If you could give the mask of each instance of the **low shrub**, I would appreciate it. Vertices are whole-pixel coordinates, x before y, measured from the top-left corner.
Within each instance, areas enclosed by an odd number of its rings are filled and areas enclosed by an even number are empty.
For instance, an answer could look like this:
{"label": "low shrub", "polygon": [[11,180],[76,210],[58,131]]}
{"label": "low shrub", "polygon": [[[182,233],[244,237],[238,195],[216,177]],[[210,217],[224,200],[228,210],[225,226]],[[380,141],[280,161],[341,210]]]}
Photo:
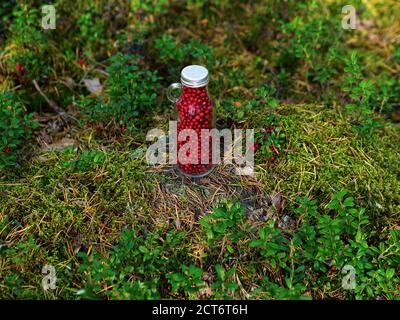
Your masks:
{"label": "low shrub", "polygon": [[32,130],[37,127],[37,123],[33,119],[33,114],[26,114],[23,105],[14,94],[7,92],[0,94],[0,170],[2,170],[16,165],[21,154],[21,148],[24,142],[31,138]]}

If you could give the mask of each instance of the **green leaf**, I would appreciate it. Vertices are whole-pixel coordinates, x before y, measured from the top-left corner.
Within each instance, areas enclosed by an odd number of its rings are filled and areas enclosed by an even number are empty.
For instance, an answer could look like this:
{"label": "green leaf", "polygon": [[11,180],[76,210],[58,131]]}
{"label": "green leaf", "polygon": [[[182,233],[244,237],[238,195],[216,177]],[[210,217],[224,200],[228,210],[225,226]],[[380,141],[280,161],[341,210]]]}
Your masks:
{"label": "green leaf", "polygon": [[139,246],[139,250],[140,252],[145,254],[149,253],[149,251],[147,247],[142,245],[143,246]]}
{"label": "green leaf", "polygon": [[218,263],[215,267],[215,270],[219,279],[223,281],[225,278],[225,271],[223,267],[219,264]]}
{"label": "green leaf", "polygon": [[389,279],[393,278],[393,277],[395,274],[395,270],[394,268],[390,268],[386,270],[386,277]]}
{"label": "green leaf", "polygon": [[354,206],[354,199],[353,197],[349,197],[345,199],[344,204],[345,207],[350,207]]}
{"label": "green leaf", "polygon": [[327,208],[334,209],[336,210],[340,208],[340,204],[338,200],[333,200],[327,204]]}

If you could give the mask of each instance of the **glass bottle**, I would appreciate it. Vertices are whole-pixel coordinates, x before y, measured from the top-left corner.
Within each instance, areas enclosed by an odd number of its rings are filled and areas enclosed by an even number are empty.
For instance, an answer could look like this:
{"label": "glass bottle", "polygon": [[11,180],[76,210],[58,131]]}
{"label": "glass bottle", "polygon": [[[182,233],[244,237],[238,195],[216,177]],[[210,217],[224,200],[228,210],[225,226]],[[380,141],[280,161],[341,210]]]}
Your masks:
{"label": "glass bottle", "polygon": [[[180,83],[171,84],[167,92],[168,99],[175,104],[177,119],[177,168],[183,174],[189,177],[203,177],[209,174],[213,170],[214,166],[212,163],[212,140],[209,136],[202,141],[202,137],[207,133],[202,129],[208,129],[207,132],[215,127],[214,105],[207,91],[207,86],[209,79],[209,75],[208,71],[205,67],[197,65],[190,65],[181,70],[181,79]],[[196,150],[192,149],[182,153],[183,146],[191,139],[197,143],[197,155]],[[186,129],[192,129],[193,136],[186,137],[186,140],[180,138],[180,133],[186,133],[189,131],[181,132]],[[178,88],[180,91],[180,97],[175,97],[172,92]],[[182,160],[181,154],[186,156],[185,161]],[[207,148],[205,144],[208,144]]]}

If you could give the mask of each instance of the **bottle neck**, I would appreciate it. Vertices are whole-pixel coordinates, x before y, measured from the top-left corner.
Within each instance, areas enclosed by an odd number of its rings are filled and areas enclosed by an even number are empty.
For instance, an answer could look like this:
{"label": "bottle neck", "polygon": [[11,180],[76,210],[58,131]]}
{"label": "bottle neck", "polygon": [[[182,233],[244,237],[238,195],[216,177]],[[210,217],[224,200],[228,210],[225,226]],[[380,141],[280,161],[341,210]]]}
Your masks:
{"label": "bottle neck", "polygon": [[183,93],[190,94],[203,93],[207,93],[207,85],[199,87],[191,87],[183,85],[182,84]]}

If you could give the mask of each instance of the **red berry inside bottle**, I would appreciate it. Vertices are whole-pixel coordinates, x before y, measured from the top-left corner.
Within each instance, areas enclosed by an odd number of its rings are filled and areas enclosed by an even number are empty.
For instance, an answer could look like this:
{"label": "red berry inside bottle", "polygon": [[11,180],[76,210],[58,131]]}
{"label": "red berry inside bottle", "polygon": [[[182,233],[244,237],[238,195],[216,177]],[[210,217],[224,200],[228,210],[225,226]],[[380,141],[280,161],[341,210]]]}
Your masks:
{"label": "red berry inside bottle", "polygon": [[[184,161],[183,164],[178,157],[178,167],[185,174],[194,176],[206,174],[212,168],[212,153],[211,151],[212,143],[211,139],[204,139],[208,145],[208,149],[202,142],[202,129],[207,129],[211,130],[213,121],[212,103],[209,97],[205,86],[193,88],[184,86],[182,95],[177,103],[177,109],[179,116],[177,130],[178,138],[181,131],[185,129],[191,129],[195,131],[197,135],[197,154],[190,154],[190,149],[186,154],[188,161]],[[189,139],[188,137],[185,141],[178,141],[178,156],[183,145],[185,145]],[[202,162],[202,150],[208,158],[208,163]]]}

